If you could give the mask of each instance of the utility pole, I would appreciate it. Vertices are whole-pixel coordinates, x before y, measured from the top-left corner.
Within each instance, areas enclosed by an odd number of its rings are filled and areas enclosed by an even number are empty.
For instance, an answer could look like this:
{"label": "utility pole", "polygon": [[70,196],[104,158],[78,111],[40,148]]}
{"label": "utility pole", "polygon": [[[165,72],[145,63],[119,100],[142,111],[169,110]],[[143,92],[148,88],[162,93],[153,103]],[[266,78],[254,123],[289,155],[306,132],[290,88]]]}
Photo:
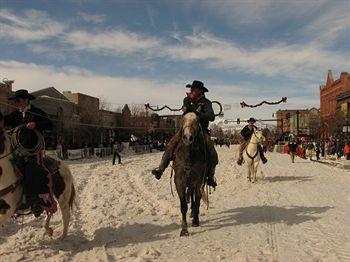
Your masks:
{"label": "utility pole", "polygon": [[298,109],[296,113],[297,117],[297,135],[299,135],[299,115],[300,113]]}
{"label": "utility pole", "polygon": [[281,119],[281,126],[282,136],[284,132],[284,127],[283,116]]}

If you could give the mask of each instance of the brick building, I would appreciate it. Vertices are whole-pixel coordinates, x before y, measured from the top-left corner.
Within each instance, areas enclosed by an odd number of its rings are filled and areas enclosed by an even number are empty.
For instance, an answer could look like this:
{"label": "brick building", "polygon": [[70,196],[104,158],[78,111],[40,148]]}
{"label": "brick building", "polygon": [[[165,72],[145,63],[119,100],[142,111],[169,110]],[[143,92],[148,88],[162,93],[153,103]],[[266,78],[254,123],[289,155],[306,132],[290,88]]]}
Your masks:
{"label": "brick building", "polygon": [[316,108],[310,108],[312,109],[302,110],[298,110],[299,112],[299,128],[297,123],[298,119],[297,114],[295,114],[291,115],[289,123],[290,125],[290,132],[293,134],[298,134],[298,130],[300,134],[309,135],[314,137],[318,137],[320,134],[319,130],[320,126],[320,113],[318,109]]}
{"label": "brick building", "polygon": [[62,93],[68,100],[76,104],[78,109],[78,114],[80,118],[80,122],[82,123],[89,124],[99,124],[99,99],[85,94],[79,93],[71,93],[70,91],[66,91]]}
{"label": "brick building", "polygon": [[307,114],[308,109],[294,109],[292,110],[278,110],[275,115],[276,115],[277,125],[277,129],[280,133],[283,130],[283,133],[290,133],[291,131],[291,118],[292,118],[297,115],[298,110],[299,112],[299,119],[300,117],[301,116]]}
{"label": "brick building", "polygon": [[321,126],[322,136],[325,137],[336,136],[340,134],[343,126],[348,119],[342,115],[339,109],[341,109],[341,104],[345,105],[342,101],[341,97],[346,97],[350,92],[350,77],[349,73],[345,72],[341,72],[339,79],[334,80],[333,75],[331,69],[328,72],[326,85],[320,85],[320,108]]}
{"label": "brick building", "polygon": [[12,86],[14,82],[13,80],[3,80],[3,82],[0,82],[0,112],[4,115],[6,115],[14,111],[14,109],[10,104],[8,100],[9,97],[13,94],[12,87]]}

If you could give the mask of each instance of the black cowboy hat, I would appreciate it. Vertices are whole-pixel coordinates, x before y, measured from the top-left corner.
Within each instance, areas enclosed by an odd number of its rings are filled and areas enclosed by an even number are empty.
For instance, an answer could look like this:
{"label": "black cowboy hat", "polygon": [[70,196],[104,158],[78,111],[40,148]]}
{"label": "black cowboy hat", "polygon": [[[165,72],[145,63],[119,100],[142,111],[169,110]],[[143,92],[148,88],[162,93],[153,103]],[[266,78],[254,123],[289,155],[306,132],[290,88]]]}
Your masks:
{"label": "black cowboy hat", "polygon": [[202,90],[204,91],[202,92],[208,92],[208,89],[205,87],[204,86],[203,82],[196,80],[194,80],[192,84],[189,84],[185,86],[188,88],[198,88]]}
{"label": "black cowboy hat", "polygon": [[252,117],[247,120],[248,123],[251,122],[255,123],[257,121]]}
{"label": "black cowboy hat", "polygon": [[33,95],[29,94],[27,90],[21,89],[16,91],[15,91],[14,95],[8,98],[8,100],[23,99],[27,99],[32,100],[36,98]]}

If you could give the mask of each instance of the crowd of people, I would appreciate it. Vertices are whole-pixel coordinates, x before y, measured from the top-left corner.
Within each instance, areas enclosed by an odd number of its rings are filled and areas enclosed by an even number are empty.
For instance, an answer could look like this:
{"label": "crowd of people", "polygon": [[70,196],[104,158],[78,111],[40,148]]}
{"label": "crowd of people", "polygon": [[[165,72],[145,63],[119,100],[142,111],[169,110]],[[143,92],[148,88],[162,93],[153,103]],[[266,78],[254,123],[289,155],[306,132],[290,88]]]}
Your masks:
{"label": "crowd of people", "polygon": [[321,157],[326,158],[333,155],[336,159],[340,159],[344,156],[346,160],[350,160],[350,140],[330,138],[325,140],[314,140],[298,139],[291,137],[289,142],[286,145],[284,150],[286,154],[287,153],[291,154],[292,160],[294,162],[294,156],[297,155],[302,158],[312,160],[314,155],[316,156],[316,160],[320,160]]}

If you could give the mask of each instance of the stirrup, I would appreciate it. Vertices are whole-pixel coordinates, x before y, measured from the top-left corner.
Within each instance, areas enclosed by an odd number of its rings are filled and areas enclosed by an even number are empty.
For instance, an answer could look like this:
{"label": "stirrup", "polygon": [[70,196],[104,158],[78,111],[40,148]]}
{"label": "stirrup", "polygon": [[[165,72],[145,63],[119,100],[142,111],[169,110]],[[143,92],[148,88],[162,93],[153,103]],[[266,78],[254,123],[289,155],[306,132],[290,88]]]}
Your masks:
{"label": "stirrup", "polygon": [[241,159],[238,159],[237,164],[241,166],[243,163],[243,159],[239,158]]}
{"label": "stirrup", "polygon": [[36,218],[40,217],[41,213],[42,215],[43,210],[41,206],[39,204],[35,203],[31,206],[31,210],[34,215]]}

